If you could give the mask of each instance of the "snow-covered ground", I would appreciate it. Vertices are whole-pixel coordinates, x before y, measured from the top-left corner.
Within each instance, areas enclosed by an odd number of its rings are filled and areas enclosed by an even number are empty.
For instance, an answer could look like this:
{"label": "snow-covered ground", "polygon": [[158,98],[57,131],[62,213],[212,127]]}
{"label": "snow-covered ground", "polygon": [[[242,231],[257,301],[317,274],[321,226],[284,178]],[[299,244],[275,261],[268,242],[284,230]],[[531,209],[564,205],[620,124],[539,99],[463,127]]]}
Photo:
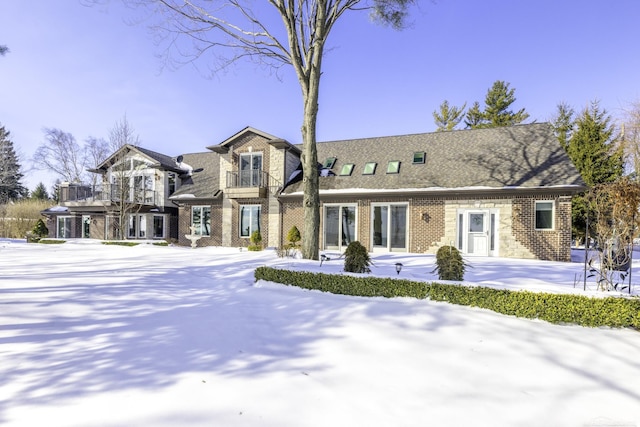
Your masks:
{"label": "snow-covered ground", "polygon": [[[286,268],[340,273],[343,261],[334,259],[325,263],[277,258],[273,251],[249,252],[226,248],[134,247],[104,246],[91,241],[51,245],[27,244],[21,241],[0,240],[0,426],[535,426],[640,426],[640,332],[628,329],[586,328],[508,317],[484,310],[422,300],[348,297],[253,281],[253,268],[262,265],[278,265]],[[473,258],[465,282],[519,289],[598,294],[573,283],[583,264],[480,258]],[[403,263],[400,278],[433,279],[433,255],[383,254],[374,256],[373,275],[396,276],[395,263]],[[633,271],[640,284],[639,263]]]}

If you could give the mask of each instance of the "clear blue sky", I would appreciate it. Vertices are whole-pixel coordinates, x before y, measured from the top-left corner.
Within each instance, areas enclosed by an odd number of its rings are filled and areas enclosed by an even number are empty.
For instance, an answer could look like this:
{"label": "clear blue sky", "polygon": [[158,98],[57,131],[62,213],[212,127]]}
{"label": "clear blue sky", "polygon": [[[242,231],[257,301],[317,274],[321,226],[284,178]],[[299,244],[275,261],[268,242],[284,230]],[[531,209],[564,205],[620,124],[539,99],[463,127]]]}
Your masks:
{"label": "clear blue sky", "polygon": [[[434,131],[432,113],[445,98],[454,105],[484,101],[485,94],[495,80],[504,80],[517,90],[514,109],[525,108],[536,122],[549,120],[562,100],[579,111],[595,98],[615,117],[640,97],[640,0],[438,0],[424,1],[411,14],[412,27],[400,32],[370,23],[366,13],[346,14],[331,36],[323,70],[318,131],[319,141]],[[118,0],[112,0],[105,6],[85,7],[80,0],[3,0],[0,4],[0,45],[7,45],[11,51],[0,59],[0,122],[11,134],[15,147],[21,155],[26,186],[32,189],[42,180],[49,189],[54,177],[29,170],[34,149],[44,141],[42,127],[54,127],[72,133],[81,145],[87,136],[107,137],[109,129],[126,114],[145,147],[170,155],[202,151],[249,125],[299,144],[302,106],[299,85],[292,71],[286,69],[279,80],[267,71],[248,62],[241,62],[228,72],[209,80],[191,65],[175,71],[164,69],[156,54],[160,53],[144,23],[133,25],[126,23],[137,17]],[[196,64],[206,72],[207,64],[204,57]]]}

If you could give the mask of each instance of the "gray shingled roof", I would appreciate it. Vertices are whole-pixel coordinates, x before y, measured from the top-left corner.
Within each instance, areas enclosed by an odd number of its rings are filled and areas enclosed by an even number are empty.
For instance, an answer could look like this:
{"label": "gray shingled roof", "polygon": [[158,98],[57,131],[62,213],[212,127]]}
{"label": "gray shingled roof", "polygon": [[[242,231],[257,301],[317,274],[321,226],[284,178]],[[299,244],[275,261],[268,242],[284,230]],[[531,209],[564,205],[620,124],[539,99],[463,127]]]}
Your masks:
{"label": "gray shingled roof", "polygon": [[202,153],[183,154],[183,162],[193,167],[194,169],[203,168],[202,172],[196,172],[189,178],[183,179],[180,188],[169,198],[174,199],[188,198],[186,199],[211,199],[215,197],[220,189],[219,176],[219,154],[214,152],[206,152]]}
{"label": "gray shingled roof", "polygon": [[[317,143],[318,161],[322,164],[329,156],[338,158],[332,170],[338,175],[345,163],[355,163],[351,176],[320,177],[321,190],[344,190],[421,189],[426,190],[487,188],[491,189],[518,188],[563,187],[581,189],[584,185],[583,180],[554,135],[552,127],[547,122],[509,127],[441,132]],[[401,161],[399,174],[386,174],[388,161]],[[365,162],[377,162],[375,175],[362,175]],[[426,152],[425,164],[412,164],[414,152]],[[283,195],[302,191],[302,184],[298,182],[285,188]]]}
{"label": "gray shingled roof", "polygon": [[173,157],[160,153],[141,147],[135,145],[135,149],[155,160],[159,163],[160,167],[168,169],[176,169],[176,164],[175,157]]}

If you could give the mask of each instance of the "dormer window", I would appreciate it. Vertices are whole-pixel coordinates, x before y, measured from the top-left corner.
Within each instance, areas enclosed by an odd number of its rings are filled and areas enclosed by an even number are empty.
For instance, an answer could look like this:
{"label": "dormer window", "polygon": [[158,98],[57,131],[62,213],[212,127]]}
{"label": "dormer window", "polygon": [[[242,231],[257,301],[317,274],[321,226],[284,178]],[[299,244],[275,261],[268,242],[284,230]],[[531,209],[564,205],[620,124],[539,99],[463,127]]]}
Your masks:
{"label": "dormer window", "polygon": [[340,173],[341,176],[350,176],[352,173],[354,166],[354,164],[352,163],[347,163],[342,166]]}
{"label": "dormer window", "polygon": [[376,162],[367,162],[364,167],[363,174],[364,175],[371,175],[375,174],[375,172],[377,164]]}
{"label": "dormer window", "polygon": [[389,161],[388,163],[387,170],[387,174],[397,174],[399,173],[400,161]]}
{"label": "dormer window", "polygon": [[419,151],[421,152],[414,152],[413,159],[413,164],[425,164],[426,154],[424,151]]}
{"label": "dormer window", "polygon": [[325,161],[323,165],[323,168],[328,169],[332,169],[335,164],[337,159],[335,158],[337,157],[328,157]]}

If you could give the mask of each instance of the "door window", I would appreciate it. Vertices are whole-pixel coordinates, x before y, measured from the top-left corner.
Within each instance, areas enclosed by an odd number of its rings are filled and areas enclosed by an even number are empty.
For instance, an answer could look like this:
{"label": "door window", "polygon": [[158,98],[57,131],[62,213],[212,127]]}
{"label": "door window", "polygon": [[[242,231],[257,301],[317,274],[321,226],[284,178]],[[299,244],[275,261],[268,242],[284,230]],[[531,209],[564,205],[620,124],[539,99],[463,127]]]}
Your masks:
{"label": "door window", "polygon": [[355,222],[356,216],[356,206],[351,206],[329,205],[325,207],[325,215],[323,224],[324,228],[324,245],[325,249],[330,249],[341,250],[350,243],[355,240],[356,226]]}
{"label": "door window", "polygon": [[261,186],[262,158],[262,153],[245,153],[240,155],[240,186],[247,187]]}
{"label": "door window", "polygon": [[407,251],[407,204],[390,204],[388,205],[374,205],[372,212],[372,234],[373,248],[384,249],[391,251]]}

